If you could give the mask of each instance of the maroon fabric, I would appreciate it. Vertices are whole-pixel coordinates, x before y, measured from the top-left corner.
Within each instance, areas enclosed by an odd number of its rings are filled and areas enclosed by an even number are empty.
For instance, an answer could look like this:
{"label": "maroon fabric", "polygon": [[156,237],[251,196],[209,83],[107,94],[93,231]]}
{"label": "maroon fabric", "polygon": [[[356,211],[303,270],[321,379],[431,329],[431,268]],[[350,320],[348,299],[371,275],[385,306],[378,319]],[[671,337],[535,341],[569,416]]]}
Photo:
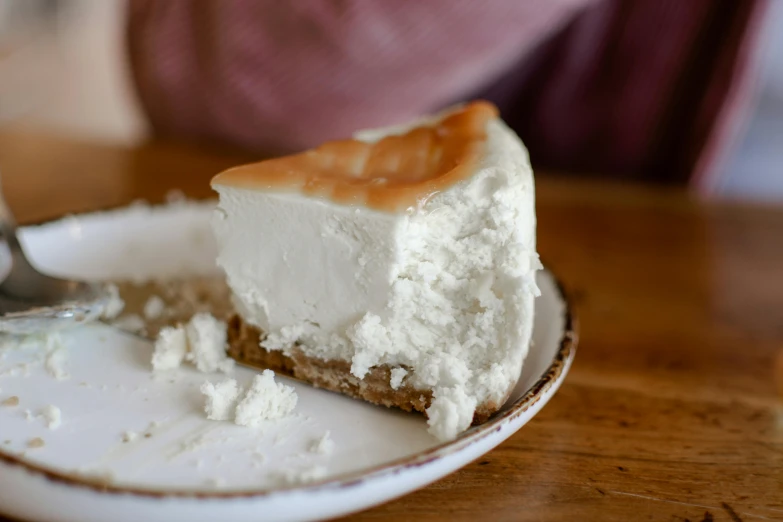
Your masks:
{"label": "maroon fabric", "polygon": [[601,3],[588,10],[535,52],[534,56],[517,65],[517,69],[483,95],[500,103],[505,118],[514,126],[530,149],[535,164],[553,170],[591,172],[658,181],[683,182],[691,175],[734,81],[738,63],[738,50],[748,34],[749,20],[761,2],[697,0],[656,0],[631,2],[613,1]]}
{"label": "maroon fabric", "polygon": [[349,134],[356,129],[400,122],[466,98],[485,97],[498,103],[503,116],[529,146],[534,167],[682,183],[690,176],[727,101],[740,61],[738,50],[748,35],[749,20],[764,0],[605,0],[597,3],[586,0],[426,0],[367,1],[357,0],[167,0],[130,0],[129,49],[139,95],[155,129],[160,133],[225,141],[256,149],[290,151]]}

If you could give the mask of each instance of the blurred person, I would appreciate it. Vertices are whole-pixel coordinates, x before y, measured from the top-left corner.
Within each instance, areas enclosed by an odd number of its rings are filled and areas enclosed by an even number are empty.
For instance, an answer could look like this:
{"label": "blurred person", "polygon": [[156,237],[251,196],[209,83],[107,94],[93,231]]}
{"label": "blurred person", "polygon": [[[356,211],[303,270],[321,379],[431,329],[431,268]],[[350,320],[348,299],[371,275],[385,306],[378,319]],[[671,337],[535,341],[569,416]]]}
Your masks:
{"label": "blurred person", "polygon": [[466,99],[485,98],[497,103],[504,118],[524,139],[536,168],[693,185],[709,191],[719,158],[746,104],[753,49],[757,46],[762,16],[769,5],[766,0],[407,0],[385,1],[341,0],[168,0],[129,0],[128,42],[135,85],[151,124],[158,134],[224,141],[265,152],[282,153],[310,147],[325,140],[347,136],[357,129],[398,123]]}

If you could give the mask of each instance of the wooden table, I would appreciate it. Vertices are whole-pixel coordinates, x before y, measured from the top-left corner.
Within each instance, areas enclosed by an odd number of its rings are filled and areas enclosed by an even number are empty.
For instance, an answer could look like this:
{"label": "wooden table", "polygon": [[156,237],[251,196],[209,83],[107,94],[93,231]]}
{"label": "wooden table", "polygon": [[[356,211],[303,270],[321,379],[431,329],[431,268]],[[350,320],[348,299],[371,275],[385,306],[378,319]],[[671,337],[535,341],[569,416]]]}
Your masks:
{"label": "wooden table", "polygon": [[[536,418],[504,444],[476,462],[425,489],[354,516],[349,520],[783,520],[783,210],[701,203],[676,190],[611,185],[538,176],[539,244],[543,260],[566,282],[576,304],[583,331],[575,363],[560,392]],[[0,165],[8,198],[23,223],[40,221],[66,213],[120,205],[139,198],[161,201],[169,189],[178,188],[193,197],[209,196],[208,178],[221,168],[250,159],[245,153],[161,143],[130,150],[60,141],[33,136],[0,134]]]}

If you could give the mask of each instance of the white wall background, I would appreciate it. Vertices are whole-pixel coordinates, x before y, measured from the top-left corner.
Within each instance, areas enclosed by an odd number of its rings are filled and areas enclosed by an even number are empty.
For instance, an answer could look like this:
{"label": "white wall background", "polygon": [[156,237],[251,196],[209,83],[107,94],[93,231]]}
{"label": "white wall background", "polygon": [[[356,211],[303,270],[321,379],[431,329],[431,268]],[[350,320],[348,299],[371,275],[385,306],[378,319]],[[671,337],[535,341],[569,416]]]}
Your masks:
{"label": "white wall background", "polygon": [[[131,144],[145,136],[145,125],[130,83],[124,45],[124,0],[61,0],[55,3],[44,0],[0,0],[0,128],[13,127],[68,134],[81,139],[114,143]],[[48,24],[42,11],[48,5],[60,6]]]}
{"label": "white wall background", "polygon": [[760,55],[759,72],[760,76],[752,108],[739,139],[731,150],[727,160],[719,167],[717,189],[719,193],[736,198],[783,202],[783,0],[772,0],[764,22]]}

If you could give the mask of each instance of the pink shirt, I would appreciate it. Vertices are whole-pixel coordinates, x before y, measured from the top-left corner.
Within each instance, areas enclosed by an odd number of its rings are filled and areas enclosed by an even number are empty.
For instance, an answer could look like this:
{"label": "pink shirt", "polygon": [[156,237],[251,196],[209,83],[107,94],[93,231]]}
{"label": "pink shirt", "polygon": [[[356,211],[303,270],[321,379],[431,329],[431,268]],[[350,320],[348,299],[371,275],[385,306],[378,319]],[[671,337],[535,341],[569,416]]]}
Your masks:
{"label": "pink shirt", "polygon": [[261,151],[286,152],[311,146],[327,139],[347,136],[357,129],[401,122],[467,98],[486,97],[498,103],[503,116],[528,144],[535,167],[681,182],[694,175],[733,102],[732,96],[747,56],[745,45],[764,0],[717,2],[710,0],[604,0],[410,0],[380,1],[352,0],[169,0],[130,0],[129,47],[138,93],[154,127],[159,133],[229,142]]}

